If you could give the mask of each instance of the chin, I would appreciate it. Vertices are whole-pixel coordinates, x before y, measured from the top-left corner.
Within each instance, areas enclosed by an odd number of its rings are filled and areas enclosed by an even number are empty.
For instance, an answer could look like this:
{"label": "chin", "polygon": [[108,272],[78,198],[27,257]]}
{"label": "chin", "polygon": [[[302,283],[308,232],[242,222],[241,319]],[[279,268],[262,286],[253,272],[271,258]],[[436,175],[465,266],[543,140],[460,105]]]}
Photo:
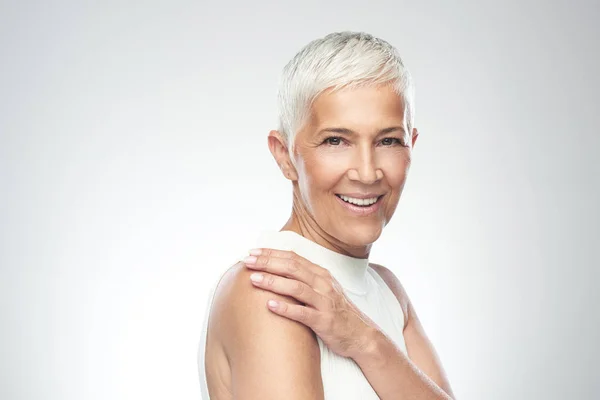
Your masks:
{"label": "chin", "polygon": [[375,225],[369,224],[360,224],[362,225],[348,226],[348,225],[338,228],[339,235],[336,235],[337,239],[346,244],[353,247],[361,247],[373,244],[381,235],[383,228],[382,224]]}

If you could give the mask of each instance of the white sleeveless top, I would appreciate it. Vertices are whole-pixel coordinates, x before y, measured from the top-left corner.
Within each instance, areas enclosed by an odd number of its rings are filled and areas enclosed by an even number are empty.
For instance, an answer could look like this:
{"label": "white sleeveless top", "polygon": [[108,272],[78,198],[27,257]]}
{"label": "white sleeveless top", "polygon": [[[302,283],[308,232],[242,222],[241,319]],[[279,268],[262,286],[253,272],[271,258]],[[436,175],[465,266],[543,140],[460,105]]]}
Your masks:
{"label": "white sleeveless top", "polygon": [[[393,340],[398,348],[406,354],[406,349],[403,335],[404,315],[398,300],[377,272],[368,265],[368,259],[359,259],[340,254],[324,247],[292,231],[264,232],[254,247],[293,251],[312,262],[329,270],[343,288],[346,295],[359,309],[376,323],[387,336]],[[324,390],[325,400],[375,400],[379,398],[356,363],[352,359],[340,356],[329,349],[317,335],[321,359],[321,372]],[[209,400],[204,363],[208,321],[213,298],[219,280],[213,284],[209,297],[202,330],[198,354],[198,364],[202,399]]]}

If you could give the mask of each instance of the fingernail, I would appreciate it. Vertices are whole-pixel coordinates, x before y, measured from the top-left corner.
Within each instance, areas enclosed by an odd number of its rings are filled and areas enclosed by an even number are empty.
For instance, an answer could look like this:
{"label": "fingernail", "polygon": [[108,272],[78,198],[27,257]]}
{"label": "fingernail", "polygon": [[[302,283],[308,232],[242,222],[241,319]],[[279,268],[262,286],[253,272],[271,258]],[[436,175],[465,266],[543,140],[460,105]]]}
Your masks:
{"label": "fingernail", "polygon": [[246,264],[255,264],[257,259],[255,256],[247,256],[249,257],[245,257],[243,261]]}
{"label": "fingernail", "polygon": [[263,279],[263,275],[259,273],[254,273],[250,275],[250,279],[254,282],[261,282]]}
{"label": "fingernail", "polygon": [[262,250],[260,249],[251,249],[249,252],[250,255],[255,256],[259,256],[262,252]]}
{"label": "fingernail", "polygon": [[273,300],[269,300],[268,302],[268,306],[272,308],[277,308],[278,304],[279,303]]}

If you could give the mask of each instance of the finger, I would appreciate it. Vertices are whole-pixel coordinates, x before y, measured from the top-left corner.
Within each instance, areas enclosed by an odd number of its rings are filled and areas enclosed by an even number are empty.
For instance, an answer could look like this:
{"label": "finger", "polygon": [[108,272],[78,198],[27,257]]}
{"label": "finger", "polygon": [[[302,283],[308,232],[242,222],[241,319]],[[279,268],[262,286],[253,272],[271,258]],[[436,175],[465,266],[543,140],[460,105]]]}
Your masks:
{"label": "finger", "polygon": [[251,269],[259,270],[286,277],[298,280],[316,289],[321,290],[325,289],[323,280],[315,273],[315,269],[298,258],[294,257],[279,257],[271,255],[266,251],[258,256],[249,256],[244,259],[244,264]]}
{"label": "finger", "polygon": [[252,249],[251,254],[260,256],[264,256],[285,259],[292,260],[300,266],[307,268],[312,272],[317,275],[322,276],[326,275],[330,271],[318,265],[311,262],[305,258],[292,251],[280,250],[268,248]]}
{"label": "finger", "polygon": [[317,309],[322,309],[326,304],[325,300],[322,295],[318,293],[305,283],[292,279],[288,279],[277,275],[262,273],[253,273],[250,277],[252,284],[258,287],[276,293],[294,298],[302,303],[307,304]]}
{"label": "finger", "polygon": [[314,330],[313,328],[318,323],[319,311],[305,306],[286,303],[281,301],[269,300],[267,307],[272,311],[277,314],[287,318],[301,323],[309,327]]}

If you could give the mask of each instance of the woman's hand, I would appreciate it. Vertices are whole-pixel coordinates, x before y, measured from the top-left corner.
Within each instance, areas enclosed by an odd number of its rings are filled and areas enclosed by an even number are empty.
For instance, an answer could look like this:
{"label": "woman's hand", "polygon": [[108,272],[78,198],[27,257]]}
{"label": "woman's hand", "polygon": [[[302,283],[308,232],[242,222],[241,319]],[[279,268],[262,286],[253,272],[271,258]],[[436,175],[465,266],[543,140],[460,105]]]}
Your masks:
{"label": "woman's hand", "polygon": [[247,268],[258,271],[251,275],[251,281],[256,287],[295,298],[304,305],[298,305],[270,300],[267,305],[270,310],[279,315],[299,322],[311,328],[332,351],[344,357],[354,358],[367,349],[372,334],[379,330],[377,325],[357,308],[345,295],[341,286],[328,270],[312,263],[294,252],[269,249],[257,249],[249,251],[251,255],[243,260]]}

